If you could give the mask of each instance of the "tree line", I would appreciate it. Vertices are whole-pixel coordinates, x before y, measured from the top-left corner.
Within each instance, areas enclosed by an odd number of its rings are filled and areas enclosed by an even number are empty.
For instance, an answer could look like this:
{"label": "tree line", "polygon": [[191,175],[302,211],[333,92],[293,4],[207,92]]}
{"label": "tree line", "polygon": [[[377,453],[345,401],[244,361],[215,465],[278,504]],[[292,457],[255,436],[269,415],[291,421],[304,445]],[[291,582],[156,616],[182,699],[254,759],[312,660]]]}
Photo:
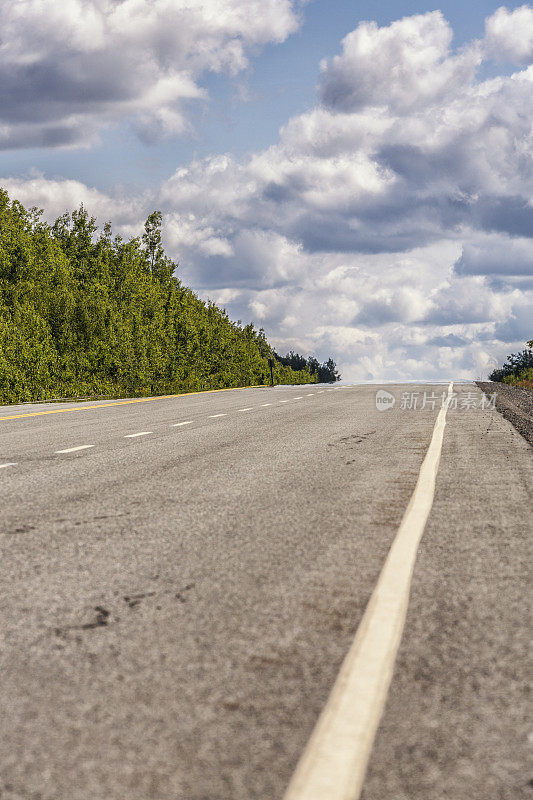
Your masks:
{"label": "tree line", "polygon": [[489,381],[502,382],[515,385],[533,381],[533,340],[526,342],[527,348],[518,353],[514,353],[509,355],[502,367],[495,369],[489,376]]}
{"label": "tree line", "polygon": [[281,356],[275,353],[275,358],[282,364],[296,371],[307,370],[311,375],[315,376],[318,383],[332,383],[340,380],[341,376],[337,369],[337,365],[331,357],[326,361],[321,364],[315,357],[311,356],[307,358],[293,351],[291,351],[284,356]]}
{"label": "tree line", "polygon": [[277,357],[266,338],[264,330],[231,321],[225,310],[202,300],[175,275],[177,265],[165,253],[161,243],[161,213],[155,212],[147,218],[143,236],[126,240],[113,234],[110,222],[101,229],[83,206],[58,218],[51,226],[42,220],[42,210],[27,209],[0,188],[0,402],[21,402],[59,397],[102,396],[136,396],[265,384],[270,382],[269,359],[273,359],[275,383],[313,383],[320,379],[321,371],[308,360],[299,361]]}

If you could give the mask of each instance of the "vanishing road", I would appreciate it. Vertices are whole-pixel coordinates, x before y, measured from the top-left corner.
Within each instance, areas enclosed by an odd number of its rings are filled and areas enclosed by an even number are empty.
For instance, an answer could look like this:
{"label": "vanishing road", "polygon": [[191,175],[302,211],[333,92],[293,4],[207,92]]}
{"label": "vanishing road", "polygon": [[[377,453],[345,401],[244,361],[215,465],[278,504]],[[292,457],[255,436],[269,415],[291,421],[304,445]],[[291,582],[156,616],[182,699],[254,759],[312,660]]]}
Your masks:
{"label": "vanishing road", "polygon": [[528,537],[531,532],[532,449],[471,384],[386,387],[397,401],[388,411],[377,410],[375,386],[258,388],[139,400],[0,407],[1,602],[0,691],[0,799],[10,800],[355,800],[518,800],[531,797],[530,777],[525,770],[528,743],[527,704]]}

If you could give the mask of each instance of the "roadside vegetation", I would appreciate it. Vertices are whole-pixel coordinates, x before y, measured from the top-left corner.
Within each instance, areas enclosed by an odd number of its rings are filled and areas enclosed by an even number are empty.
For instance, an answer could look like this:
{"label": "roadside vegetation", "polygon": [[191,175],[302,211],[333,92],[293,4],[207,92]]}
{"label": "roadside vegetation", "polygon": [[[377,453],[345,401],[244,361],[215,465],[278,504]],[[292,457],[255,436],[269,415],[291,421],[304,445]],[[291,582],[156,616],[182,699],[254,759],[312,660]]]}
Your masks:
{"label": "roadside vegetation", "polygon": [[509,355],[502,367],[495,370],[489,375],[489,380],[523,388],[533,389],[533,339],[525,343],[527,348],[519,353]]}
{"label": "roadside vegetation", "polygon": [[38,209],[27,210],[0,188],[0,402],[9,403],[71,397],[139,396],[270,383],[269,359],[273,359],[275,383],[313,383],[323,379],[322,366],[315,367],[312,359],[288,363],[286,358],[277,357],[261,329],[231,321],[226,312],[210,302],[204,302],[175,276],[177,265],[168,258],[161,245],[161,214],[155,211],[147,220],[143,236],[126,241],[113,233],[109,222],[100,229],[84,208],[62,215],[52,226],[45,223]]}
{"label": "roadside vegetation", "polygon": [[311,356],[307,358],[291,350],[286,356],[281,356],[275,353],[275,358],[283,365],[297,371],[308,371],[311,375],[316,376],[316,380],[320,383],[332,383],[340,380],[341,376],[336,368],[336,364],[331,357],[325,362],[321,364],[315,357]]}

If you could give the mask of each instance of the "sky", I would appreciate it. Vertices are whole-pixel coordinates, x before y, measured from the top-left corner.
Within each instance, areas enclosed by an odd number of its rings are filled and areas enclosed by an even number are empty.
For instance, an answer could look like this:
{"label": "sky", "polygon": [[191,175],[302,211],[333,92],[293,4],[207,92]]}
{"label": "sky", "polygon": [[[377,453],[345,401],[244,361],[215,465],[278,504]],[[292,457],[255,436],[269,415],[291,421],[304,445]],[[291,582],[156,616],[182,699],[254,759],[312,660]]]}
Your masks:
{"label": "sky", "polygon": [[101,224],[110,219],[121,235],[138,236],[150,211],[163,211],[165,246],[178,265],[178,276],[201,295],[224,306],[232,318],[262,326],[279,353],[292,349],[324,359],[332,354],[346,381],[480,378],[533,336],[533,6],[452,0],[433,4],[411,0],[66,0],[3,0],[0,4],[0,185],[25,205],[42,207],[49,221],[83,203]]}

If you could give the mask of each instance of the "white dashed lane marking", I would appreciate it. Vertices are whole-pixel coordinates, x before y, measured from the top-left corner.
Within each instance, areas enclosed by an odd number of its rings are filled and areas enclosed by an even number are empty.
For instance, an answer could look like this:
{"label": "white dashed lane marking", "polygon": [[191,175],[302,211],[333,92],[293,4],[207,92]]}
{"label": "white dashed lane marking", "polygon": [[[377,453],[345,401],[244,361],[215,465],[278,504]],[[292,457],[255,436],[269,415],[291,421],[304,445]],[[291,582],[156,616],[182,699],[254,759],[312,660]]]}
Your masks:
{"label": "white dashed lane marking", "polygon": [[74,447],[64,449],[56,451],[55,450],[56,454],[63,454],[80,451],[94,447],[95,446],[91,444],[89,445],[82,445]]}
{"label": "white dashed lane marking", "polygon": [[[92,448],[96,445],[88,444],[63,449],[55,451],[56,454],[67,454]],[[136,438],[152,434],[152,431],[144,431],[125,435],[124,438]],[[180,427],[193,424],[194,420],[187,420],[171,424],[174,427]],[[298,396],[278,401],[281,403],[286,403],[295,400],[303,399],[303,396]],[[209,420],[227,416],[227,413],[218,413],[208,416]],[[12,466],[16,466],[19,462],[8,462],[0,465],[0,469]],[[238,412],[246,412],[254,410],[253,406],[237,409]],[[274,403],[262,403],[260,407],[271,407]],[[310,392],[307,396],[312,396],[315,394]],[[324,389],[316,393],[318,394],[323,393]]]}

